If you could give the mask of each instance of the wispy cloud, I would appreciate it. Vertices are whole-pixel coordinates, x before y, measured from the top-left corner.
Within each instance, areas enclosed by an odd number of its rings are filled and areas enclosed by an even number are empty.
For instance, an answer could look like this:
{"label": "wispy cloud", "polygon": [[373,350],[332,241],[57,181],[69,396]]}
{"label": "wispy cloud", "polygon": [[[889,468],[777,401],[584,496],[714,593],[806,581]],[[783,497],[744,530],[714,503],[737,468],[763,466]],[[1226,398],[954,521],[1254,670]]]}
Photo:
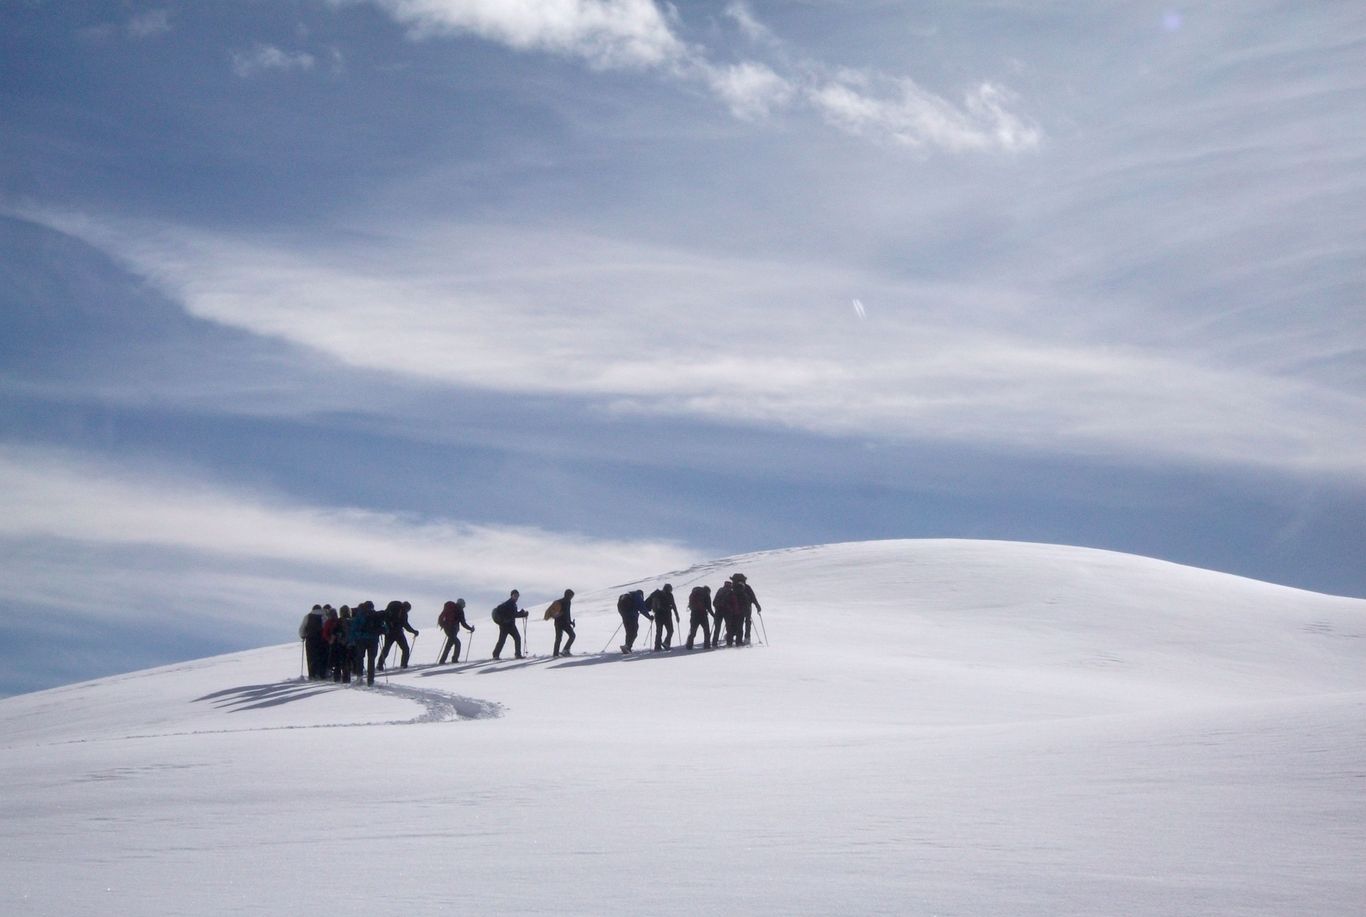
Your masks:
{"label": "wispy cloud", "polygon": [[135,38],[148,38],[168,33],[171,29],[169,10],[163,9],[153,9],[136,13],[128,22],[126,28],[129,35]]}
{"label": "wispy cloud", "polygon": [[[286,247],[171,228],[111,226],[47,217],[114,253],[200,317],[322,352],[349,365],[393,372],[439,384],[585,398],[612,410],[693,416],[895,441],[919,439],[997,445],[1017,450],[1361,474],[1366,467],[1364,400],[1257,363],[1218,363],[1180,346],[1154,344],[1139,331],[1126,341],[1109,332],[1089,340],[1064,317],[1055,322],[1031,293],[960,283],[915,283],[815,265],[730,259],[565,233],[500,232],[489,227],[415,226],[357,247],[353,242]],[[851,292],[879,306],[862,322],[847,311]]]}
{"label": "wispy cloud", "polygon": [[258,43],[249,49],[233,51],[229,57],[233,71],[239,77],[248,78],[268,72],[309,71],[315,67],[316,59],[313,54],[303,51],[285,51],[273,45]]}
{"label": "wispy cloud", "polygon": [[[11,599],[113,616],[123,612],[117,595],[89,595],[92,582],[102,589],[124,581],[120,571],[127,563],[156,563],[172,573],[179,589],[186,581],[207,580],[220,595],[258,595],[262,585],[297,593],[304,587],[347,601],[362,599],[373,588],[435,596],[450,593],[497,596],[516,586],[530,598],[555,595],[571,584],[590,589],[685,566],[699,556],[681,545],[662,541],[592,539],[575,533],[444,520],[420,520],[350,508],[303,505],[272,495],[235,491],[181,471],[127,468],[73,457],[59,451],[0,444],[0,542],[23,546],[24,562],[6,573]],[[274,600],[264,609],[236,608],[236,617],[248,621],[279,613]],[[199,599],[182,593],[168,604],[180,610]],[[80,582],[86,591],[72,596],[69,584]]]}
{"label": "wispy cloud", "polygon": [[[803,106],[814,110],[829,124],[851,134],[914,148],[957,152],[998,150],[1012,152],[1036,147],[1042,135],[1041,129],[1015,110],[1017,101],[1006,88],[985,81],[976,85],[959,105],[918,85],[910,77],[883,78],[870,71],[844,70],[832,78],[826,65],[791,53],[744,3],[731,3],[723,13],[757,48],[775,51],[774,60],[746,59],[722,63],[710,48],[686,41],[679,33],[681,19],[673,7],[664,8],[648,0],[368,0],[407,28],[415,39],[466,33],[522,51],[553,53],[581,59],[598,68],[629,68],[651,70],[671,78],[703,84],[737,119],[754,120]],[[873,83],[887,84],[887,90],[876,92]]]}
{"label": "wispy cloud", "polygon": [[650,0],[371,0],[417,37],[456,34],[471,34],[521,50],[555,53],[580,58],[598,67],[653,67],[677,61],[688,53],[684,44],[674,33],[661,10]]}
{"label": "wispy cloud", "polygon": [[951,151],[984,150],[988,149],[1023,150],[1038,146],[1042,136],[1039,128],[1011,111],[1012,96],[1005,88],[984,82],[966,94],[961,105],[953,104],[906,79],[891,80],[886,90],[879,95],[871,86],[872,80],[864,74],[848,74],[809,89],[806,96],[827,121],[852,133],[915,148],[933,147]]}

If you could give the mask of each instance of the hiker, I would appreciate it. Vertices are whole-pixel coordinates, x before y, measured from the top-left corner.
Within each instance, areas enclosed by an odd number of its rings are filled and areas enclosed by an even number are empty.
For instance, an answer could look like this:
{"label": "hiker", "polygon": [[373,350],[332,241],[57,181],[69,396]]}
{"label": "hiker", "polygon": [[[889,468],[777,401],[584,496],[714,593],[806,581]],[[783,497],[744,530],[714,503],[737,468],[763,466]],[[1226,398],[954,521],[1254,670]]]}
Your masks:
{"label": "hiker", "polygon": [[326,663],[326,646],[322,633],[324,622],[323,606],[315,604],[302,620],[299,629],[299,637],[304,641],[308,680],[316,680],[322,678]]}
{"label": "hiker", "polygon": [[343,605],[339,611],[339,615],[334,626],[331,644],[330,662],[333,680],[337,682],[350,683],[354,661],[354,645],[350,634],[352,613],[348,606]]}
{"label": "hiker", "polygon": [[383,671],[391,647],[397,642],[401,652],[400,669],[406,669],[409,663],[410,648],[404,632],[412,633],[416,637],[420,632],[409,624],[408,615],[411,609],[411,603],[395,600],[388,604],[384,613],[385,625],[385,640],[382,652],[380,653],[378,668]]}
{"label": "hiker", "polygon": [[[572,655],[571,647],[575,639],[574,623],[571,614],[571,604],[574,593],[572,589],[566,589],[562,598],[552,602],[546,611],[545,618],[553,620],[555,628],[554,657]],[[561,650],[561,640],[566,633],[569,637]]]}
{"label": "hiker", "polygon": [[716,630],[713,640],[713,645],[719,645],[721,625],[725,625],[725,642],[728,647],[736,644],[739,631],[739,624],[737,618],[738,609],[732,581],[726,580],[717,590],[713,599],[713,604],[717,617]]}
{"label": "hiker", "polygon": [[742,629],[743,645],[749,645],[751,640],[751,634],[752,614],[754,610],[762,610],[753,590],[748,584],[745,575],[741,573],[735,573],[732,578],[738,622]]}
{"label": "hiker", "polygon": [[352,634],[355,645],[357,674],[359,678],[363,666],[367,685],[373,685],[380,636],[385,632],[384,616],[376,610],[372,601],[364,601],[353,610],[352,621]]}
{"label": "hiker", "polygon": [[519,591],[515,589],[511,591],[509,599],[497,606],[492,613],[492,619],[500,626],[500,633],[492,655],[493,659],[498,660],[507,638],[512,636],[516,659],[523,659],[521,636],[517,628],[517,618],[528,618],[528,612],[518,609]]}
{"label": "hiker", "polygon": [[670,649],[674,633],[674,621],[681,621],[675,599],[672,593],[672,585],[667,583],[661,589],[657,589],[649,596],[648,603],[655,619],[655,635],[654,648],[656,652]]}
{"label": "hiker", "polygon": [[620,648],[623,654],[631,654],[638,631],[638,617],[643,614],[651,621],[655,620],[649,611],[642,589],[622,594],[618,599],[617,608],[619,613],[622,618],[626,641]]}
{"label": "hiker", "polygon": [[453,602],[447,600],[438,619],[438,625],[445,634],[446,640],[440,655],[438,665],[444,665],[450,650],[454,649],[453,662],[458,663],[461,657],[461,643],[459,635],[462,626],[471,633],[476,629],[466,621],[464,609],[466,605],[464,598],[459,598]]}
{"label": "hiker", "polygon": [[340,620],[337,611],[329,605],[324,607],[324,621],[322,629],[322,637],[324,644],[324,652],[325,660],[321,678],[341,681],[334,663],[335,648]]}
{"label": "hiker", "polygon": [[702,628],[703,642],[703,649],[712,648],[712,631],[709,625],[709,619],[713,611],[710,586],[701,585],[693,588],[689,594],[688,605],[690,612],[690,628],[685,645],[687,650],[692,650],[698,628]]}

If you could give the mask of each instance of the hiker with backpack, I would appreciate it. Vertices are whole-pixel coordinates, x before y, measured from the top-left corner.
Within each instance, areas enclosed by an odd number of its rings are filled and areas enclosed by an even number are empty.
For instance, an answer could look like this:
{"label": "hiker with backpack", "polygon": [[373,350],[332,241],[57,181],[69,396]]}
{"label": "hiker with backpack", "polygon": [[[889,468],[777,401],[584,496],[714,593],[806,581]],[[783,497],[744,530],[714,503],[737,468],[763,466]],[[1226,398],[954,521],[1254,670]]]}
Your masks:
{"label": "hiker with backpack", "polygon": [[396,600],[389,602],[384,613],[385,623],[385,642],[379,658],[378,668],[383,671],[390,649],[396,644],[401,648],[400,668],[407,669],[409,662],[410,648],[404,632],[412,633],[416,637],[420,632],[410,624],[407,618],[412,606],[408,602]]}
{"label": "hiker with backpack", "polygon": [[709,619],[713,612],[710,586],[700,585],[693,588],[689,594],[688,605],[690,612],[690,628],[685,645],[687,650],[693,650],[695,637],[699,627],[703,630],[703,649],[712,648],[712,631],[709,623]]}
{"label": "hiker with backpack", "polygon": [[[545,618],[554,621],[555,631],[555,637],[553,654],[556,658],[562,654],[566,656],[572,655],[571,647],[575,639],[574,623],[571,614],[571,605],[574,594],[573,589],[566,589],[562,598],[556,600],[550,604],[545,613]],[[561,640],[566,633],[569,637],[561,650]]]}
{"label": "hiker with backpack", "polygon": [[741,573],[735,573],[732,578],[738,625],[742,630],[743,645],[749,645],[751,641],[751,633],[752,615],[754,610],[762,610],[754,592],[747,582],[745,575]]}
{"label": "hiker with backpack", "polygon": [[436,622],[447,637],[439,658],[438,665],[444,665],[452,648],[454,652],[453,662],[458,663],[461,658],[461,649],[460,630],[462,626],[471,633],[476,629],[466,621],[465,614],[465,599],[459,598],[453,602],[447,600]]}
{"label": "hiker with backpack", "polygon": [[622,654],[628,654],[633,651],[634,643],[638,633],[638,619],[641,614],[653,621],[653,616],[648,609],[643,590],[635,590],[618,596],[617,609],[622,619],[626,642],[620,647]]}
{"label": "hiker with backpack", "polygon": [[373,601],[364,601],[353,610],[351,629],[356,651],[356,665],[358,678],[363,667],[367,685],[373,686],[376,662],[380,638],[385,632],[384,616],[376,610]]}
{"label": "hiker with backpack", "polygon": [[657,652],[670,649],[674,633],[674,621],[681,621],[676,603],[672,591],[672,585],[667,583],[661,589],[657,589],[649,596],[648,603],[655,619],[655,633],[654,650]]}
{"label": "hiker with backpack", "polygon": [[519,659],[523,658],[521,636],[517,628],[517,618],[528,618],[528,612],[518,609],[519,590],[513,589],[509,598],[493,609],[492,618],[499,626],[500,632],[491,658],[498,660],[507,639],[510,635],[514,645],[515,658]]}
{"label": "hiker with backpack", "polygon": [[323,637],[324,615],[323,606],[315,604],[302,620],[299,629],[299,636],[304,642],[308,679],[315,680],[323,677],[326,664],[326,644]]}
{"label": "hiker with backpack", "polygon": [[729,647],[736,644],[740,628],[737,618],[738,607],[732,581],[726,580],[716,591],[713,601],[714,609],[717,616],[716,632],[713,639],[714,645],[719,645],[721,626],[724,622],[725,632],[725,645]]}

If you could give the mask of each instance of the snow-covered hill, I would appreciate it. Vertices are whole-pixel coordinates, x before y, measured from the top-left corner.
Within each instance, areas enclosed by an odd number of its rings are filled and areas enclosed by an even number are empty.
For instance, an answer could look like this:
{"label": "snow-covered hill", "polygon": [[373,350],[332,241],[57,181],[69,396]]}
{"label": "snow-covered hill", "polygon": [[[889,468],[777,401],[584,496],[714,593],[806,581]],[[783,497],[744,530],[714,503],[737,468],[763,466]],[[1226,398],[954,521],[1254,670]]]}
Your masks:
{"label": "snow-covered hill", "polygon": [[[769,646],[624,657],[614,650],[616,586],[576,598],[580,656],[487,662],[495,627],[477,611],[472,662],[437,668],[436,609],[418,609],[415,667],[370,690],[300,682],[296,643],[0,700],[0,907],[12,914],[439,914],[1070,914],[1362,914],[1366,882],[1366,601],[1324,596],[1134,557],[1076,548],[984,542],[898,541],[803,548],[732,558],[663,576],[679,592],[744,571],[761,599]],[[532,615],[529,651],[548,652],[551,627]],[[301,610],[282,611],[281,633],[290,634]]]}

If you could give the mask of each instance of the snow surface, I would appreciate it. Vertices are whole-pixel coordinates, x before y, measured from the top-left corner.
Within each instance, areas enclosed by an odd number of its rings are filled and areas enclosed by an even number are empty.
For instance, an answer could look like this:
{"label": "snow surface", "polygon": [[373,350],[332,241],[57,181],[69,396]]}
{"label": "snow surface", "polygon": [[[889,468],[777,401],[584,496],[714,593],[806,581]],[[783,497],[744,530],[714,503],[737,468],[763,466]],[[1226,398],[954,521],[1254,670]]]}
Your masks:
{"label": "snow surface", "polygon": [[[298,644],[267,648],[0,700],[0,910],[7,914],[490,914],[1361,915],[1366,907],[1366,601],[1325,596],[1135,557],[1068,547],[961,541],[897,541],[812,547],[732,558],[667,575],[678,593],[743,570],[762,601],[770,646],[688,653],[600,654],[617,624],[614,587],[576,598],[580,657],[488,663],[495,627],[478,611],[471,663],[436,668],[438,609],[416,609],[416,667],[370,689],[300,682]],[[530,651],[548,653],[552,627],[532,615]],[[292,633],[302,609],[282,611],[281,632]]]}

